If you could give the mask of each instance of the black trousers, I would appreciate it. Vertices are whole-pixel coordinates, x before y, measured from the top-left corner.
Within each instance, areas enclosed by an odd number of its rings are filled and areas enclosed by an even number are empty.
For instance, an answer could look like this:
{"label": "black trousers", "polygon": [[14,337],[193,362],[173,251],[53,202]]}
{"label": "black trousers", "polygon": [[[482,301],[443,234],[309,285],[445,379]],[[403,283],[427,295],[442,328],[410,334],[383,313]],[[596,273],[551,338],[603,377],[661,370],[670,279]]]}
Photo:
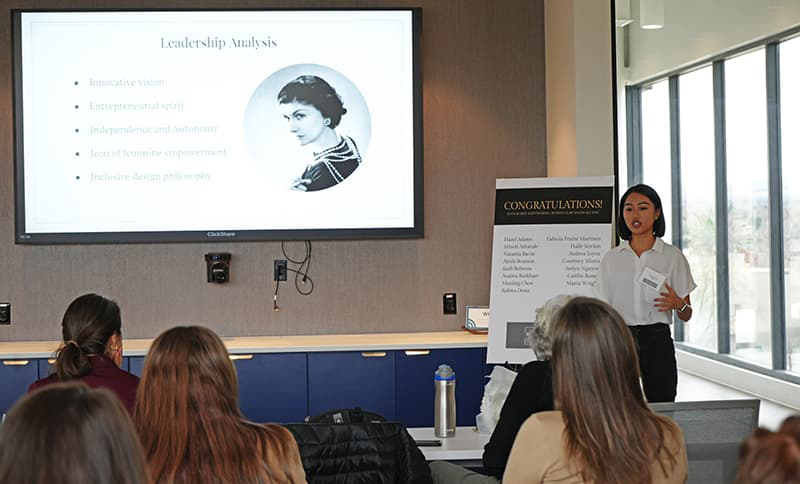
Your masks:
{"label": "black trousers", "polygon": [[677,367],[674,346],[669,326],[663,323],[654,324],[629,327],[636,345],[638,354],[640,371],[645,395],[649,403],[664,402],[675,402],[677,387]]}

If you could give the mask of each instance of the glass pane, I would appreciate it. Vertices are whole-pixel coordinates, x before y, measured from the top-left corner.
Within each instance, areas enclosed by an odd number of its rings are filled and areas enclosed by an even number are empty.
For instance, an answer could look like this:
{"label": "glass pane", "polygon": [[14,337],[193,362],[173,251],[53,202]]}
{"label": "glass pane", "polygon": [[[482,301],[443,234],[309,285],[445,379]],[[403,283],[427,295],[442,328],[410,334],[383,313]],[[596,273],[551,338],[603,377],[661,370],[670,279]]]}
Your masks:
{"label": "glass pane", "polygon": [[749,361],[771,367],[770,253],[768,195],[768,158],[766,120],[766,92],[765,53],[764,48],[729,60],[725,62],[726,140],[727,165],[729,270],[730,274],[730,312],[731,350],[733,354]]}
{"label": "glass pane", "polygon": [[785,290],[786,329],[788,348],[787,368],[791,371],[800,373],[800,184],[800,138],[796,135],[800,130],[800,37],[779,45],[781,98],[782,166],[783,193]]}
{"label": "glass pane", "polygon": [[684,339],[687,343],[715,351],[717,350],[717,283],[716,238],[715,167],[713,82],[712,67],[708,66],[679,77],[680,143],[681,164],[682,250],[689,262],[693,276],[698,287],[692,292],[693,317],[685,327]]}
{"label": "glass pane", "polygon": [[671,166],[670,143],[669,96],[668,81],[664,80],[642,89],[641,99],[642,109],[642,149],[643,155],[642,178],[644,183],[649,185],[657,191],[662,201],[663,211],[666,218],[666,232],[663,238],[665,242],[671,243]]}

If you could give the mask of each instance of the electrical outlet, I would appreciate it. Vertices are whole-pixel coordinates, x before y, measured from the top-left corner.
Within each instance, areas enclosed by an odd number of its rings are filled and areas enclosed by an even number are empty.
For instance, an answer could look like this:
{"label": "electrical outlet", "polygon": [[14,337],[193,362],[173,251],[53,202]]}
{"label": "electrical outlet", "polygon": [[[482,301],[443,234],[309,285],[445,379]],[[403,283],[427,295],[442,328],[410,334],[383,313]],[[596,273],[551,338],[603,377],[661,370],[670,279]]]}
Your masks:
{"label": "electrical outlet", "polygon": [[445,293],[443,296],[443,310],[444,314],[457,314],[457,310],[456,295],[455,293]]}
{"label": "electrical outlet", "polygon": [[288,273],[287,266],[287,260],[283,259],[275,259],[274,262],[274,281],[286,281]]}
{"label": "electrical outlet", "polygon": [[11,324],[11,303],[0,303],[0,324]]}

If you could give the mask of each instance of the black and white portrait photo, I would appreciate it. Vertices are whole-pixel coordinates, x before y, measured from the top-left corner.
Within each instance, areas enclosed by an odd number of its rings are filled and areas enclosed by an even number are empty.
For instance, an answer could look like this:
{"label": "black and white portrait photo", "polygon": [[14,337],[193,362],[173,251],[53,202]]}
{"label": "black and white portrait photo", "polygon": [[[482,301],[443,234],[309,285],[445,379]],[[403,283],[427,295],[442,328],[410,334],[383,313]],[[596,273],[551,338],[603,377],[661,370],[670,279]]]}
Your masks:
{"label": "black and white portrait photo", "polygon": [[302,64],[283,68],[273,73],[258,86],[249,102],[245,115],[245,137],[249,152],[266,168],[266,176],[278,185],[290,190],[308,192],[324,190],[346,182],[367,159],[366,154],[370,139],[370,115],[365,101],[357,87],[343,75],[328,67],[314,64]]}

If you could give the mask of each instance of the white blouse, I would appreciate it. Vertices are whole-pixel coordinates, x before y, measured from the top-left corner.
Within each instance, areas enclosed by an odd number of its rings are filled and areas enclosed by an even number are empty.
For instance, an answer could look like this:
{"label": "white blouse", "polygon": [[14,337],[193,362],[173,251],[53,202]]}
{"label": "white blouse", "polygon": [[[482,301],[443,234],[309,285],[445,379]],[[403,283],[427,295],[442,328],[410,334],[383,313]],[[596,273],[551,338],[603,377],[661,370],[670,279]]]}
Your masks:
{"label": "white blouse", "polygon": [[596,296],[610,304],[619,312],[628,325],[643,325],[661,322],[669,324],[672,322],[672,311],[661,312],[655,306],[654,299],[660,297],[660,292],[667,292],[662,284],[660,291],[655,289],[640,281],[643,272],[648,268],[665,277],[665,282],[673,288],[679,297],[684,298],[697,287],[692,277],[688,262],[679,249],[657,238],[652,248],[637,256],[627,241],[622,241],[619,246],[610,250],[603,258],[595,288]]}

